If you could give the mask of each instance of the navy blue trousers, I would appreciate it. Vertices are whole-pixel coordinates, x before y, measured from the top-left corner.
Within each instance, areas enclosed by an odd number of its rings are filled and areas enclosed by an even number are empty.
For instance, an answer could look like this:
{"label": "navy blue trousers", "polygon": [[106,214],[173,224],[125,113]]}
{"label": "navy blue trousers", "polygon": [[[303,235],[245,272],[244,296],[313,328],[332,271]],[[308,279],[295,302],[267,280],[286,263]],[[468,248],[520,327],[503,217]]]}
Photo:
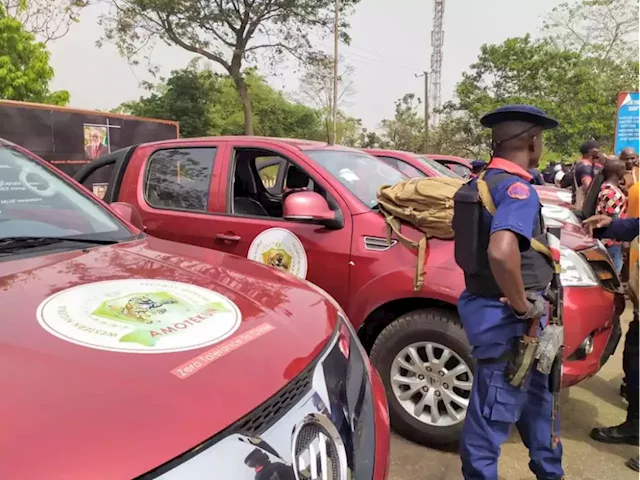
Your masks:
{"label": "navy blue trousers", "polygon": [[559,442],[555,449],[550,447],[552,398],[548,385],[548,376],[542,374],[533,368],[522,390],[512,386],[504,379],[505,362],[490,364],[478,364],[473,381],[471,396],[462,434],[460,451],[462,462],[462,472],[465,480],[498,480],[498,462],[501,446],[508,438],[511,426],[515,423],[525,445],[529,450],[529,468],[539,480],[561,479],[563,475],[562,462],[562,447]]}

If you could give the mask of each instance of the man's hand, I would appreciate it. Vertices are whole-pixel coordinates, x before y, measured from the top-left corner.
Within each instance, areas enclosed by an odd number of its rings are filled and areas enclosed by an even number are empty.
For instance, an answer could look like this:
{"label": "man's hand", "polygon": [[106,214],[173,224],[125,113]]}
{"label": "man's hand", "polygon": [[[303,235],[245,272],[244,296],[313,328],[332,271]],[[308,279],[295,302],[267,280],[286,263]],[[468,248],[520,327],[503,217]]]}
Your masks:
{"label": "man's hand", "polygon": [[525,320],[533,320],[541,317],[547,312],[547,303],[543,297],[533,292],[526,292],[526,299],[527,305],[519,308],[514,308],[510,301],[505,297],[500,298],[500,301],[504,304],[510,306],[518,318]]}
{"label": "man's hand", "polygon": [[583,221],[583,224],[589,234],[593,236],[593,230],[596,229],[608,227],[612,223],[612,218],[605,215],[595,215],[590,217]]}

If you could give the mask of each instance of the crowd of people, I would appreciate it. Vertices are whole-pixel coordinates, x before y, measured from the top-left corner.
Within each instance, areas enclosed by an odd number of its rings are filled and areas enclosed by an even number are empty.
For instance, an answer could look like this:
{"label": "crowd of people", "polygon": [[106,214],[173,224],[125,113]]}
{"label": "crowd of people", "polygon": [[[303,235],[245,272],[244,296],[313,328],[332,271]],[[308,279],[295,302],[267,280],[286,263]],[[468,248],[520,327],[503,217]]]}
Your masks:
{"label": "crowd of people", "polygon": [[[492,157],[489,163],[472,162],[472,179],[456,193],[454,220],[456,259],[465,276],[465,289],[458,301],[458,312],[477,364],[460,446],[463,476],[466,480],[496,479],[501,444],[507,440],[511,426],[515,423],[530,454],[529,467],[538,480],[564,479],[560,434],[553,420],[557,397],[554,393],[554,368],[546,372],[538,364],[561,365],[562,335],[557,336],[559,302],[555,301],[562,293],[559,278],[559,239],[545,232],[538,195],[532,185],[549,183],[572,189],[575,208],[581,210],[587,198],[595,198],[595,214],[585,220],[585,226],[595,236],[602,239],[618,271],[623,270],[625,242],[631,242],[629,289],[635,315],[626,336],[623,363],[625,378],[622,390],[628,403],[627,416],[622,424],[612,427],[593,428],[590,437],[599,442],[637,445],[639,429],[638,412],[638,300],[637,239],[639,231],[638,210],[638,154],[631,149],[624,149],[618,157],[604,155],[597,142],[590,140],[580,146],[581,159],[573,164],[551,164],[541,172],[537,170],[542,150],[542,132],[558,127],[558,122],[536,107],[524,105],[507,105],[485,115],[480,122],[492,131]],[[537,346],[547,332],[558,348],[541,356]],[[627,461],[627,466],[638,472],[638,456]]]}

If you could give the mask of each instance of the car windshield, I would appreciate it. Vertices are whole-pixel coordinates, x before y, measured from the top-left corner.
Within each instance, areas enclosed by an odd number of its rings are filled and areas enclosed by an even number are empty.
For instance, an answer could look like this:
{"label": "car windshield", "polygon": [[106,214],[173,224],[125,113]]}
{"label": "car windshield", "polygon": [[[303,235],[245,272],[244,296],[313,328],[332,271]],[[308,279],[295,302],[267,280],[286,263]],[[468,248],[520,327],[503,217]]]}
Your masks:
{"label": "car windshield", "polygon": [[304,152],[324,168],[347,188],[362,202],[370,208],[377,207],[376,194],[379,186],[393,184],[407,179],[408,177],[399,171],[380,160],[363,152],[340,150],[309,150]]}
{"label": "car windshield", "polygon": [[118,241],[131,238],[132,234],[122,223],[104,208],[57,175],[14,147],[0,143],[0,241],[10,239],[42,239],[42,237],[69,240],[96,240],[97,244],[111,241]]}
{"label": "car windshield", "polygon": [[417,158],[440,176],[452,178],[461,179],[462,177],[445,166],[444,166],[432,159],[425,156],[417,156]]}

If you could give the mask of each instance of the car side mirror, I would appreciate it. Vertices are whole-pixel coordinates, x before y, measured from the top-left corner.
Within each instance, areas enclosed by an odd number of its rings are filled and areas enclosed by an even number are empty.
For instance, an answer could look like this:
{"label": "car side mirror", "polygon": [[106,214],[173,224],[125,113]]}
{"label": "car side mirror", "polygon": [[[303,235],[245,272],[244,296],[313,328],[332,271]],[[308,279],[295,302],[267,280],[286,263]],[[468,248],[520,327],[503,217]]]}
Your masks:
{"label": "car side mirror", "polygon": [[143,222],[142,218],[138,210],[132,205],[128,203],[124,202],[115,202],[110,204],[110,206],[114,211],[118,215],[124,220],[142,232],[146,229]]}
{"label": "car side mirror", "polygon": [[344,221],[341,214],[331,210],[327,201],[323,196],[316,192],[308,191],[291,192],[286,195],[283,204],[283,216],[285,220],[307,223],[319,224],[331,229],[338,229],[344,227]]}

